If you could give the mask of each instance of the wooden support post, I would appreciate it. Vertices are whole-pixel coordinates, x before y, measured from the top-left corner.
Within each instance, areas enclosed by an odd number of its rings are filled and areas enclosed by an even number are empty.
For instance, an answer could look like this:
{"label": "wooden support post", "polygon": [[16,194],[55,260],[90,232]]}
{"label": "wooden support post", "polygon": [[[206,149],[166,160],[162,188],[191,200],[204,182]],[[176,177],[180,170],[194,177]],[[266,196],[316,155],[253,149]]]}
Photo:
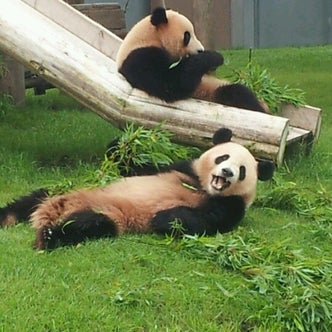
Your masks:
{"label": "wooden support post", "polygon": [[25,101],[25,95],[24,72],[24,68],[22,64],[17,61],[12,57],[6,54],[2,54],[3,63],[6,68],[6,72],[4,77],[0,79],[0,93],[5,93],[11,95],[13,99],[14,104],[18,106],[24,105]]}

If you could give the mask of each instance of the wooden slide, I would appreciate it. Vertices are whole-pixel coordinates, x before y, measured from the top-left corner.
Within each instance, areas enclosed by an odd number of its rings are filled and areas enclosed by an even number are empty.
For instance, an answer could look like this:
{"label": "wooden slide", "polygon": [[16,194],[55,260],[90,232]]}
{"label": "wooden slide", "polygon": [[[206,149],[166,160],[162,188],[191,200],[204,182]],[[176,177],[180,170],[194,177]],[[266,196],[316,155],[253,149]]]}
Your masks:
{"label": "wooden slide", "polygon": [[[117,71],[115,61],[116,54],[121,42],[120,38],[60,0],[0,0],[0,49],[43,77],[116,126],[122,128],[130,121],[150,128],[164,121],[164,128],[174,133],[174,138],[179,142],[205,147],[209,145],[212,133],[220,127],[228,127],[233,130],[234,140],[247,146],[256,156],[275,160],[279,164],[283,161],[286,147],[296,141],[318,136],[320,125],[320,109],[309,108],[314,116],[304,122],[306,110],[286,110],[296,119],[268,115],[191,99],[172,103],[167,103],[132,88]],[[307,128],[307,122],[311,127]]]}

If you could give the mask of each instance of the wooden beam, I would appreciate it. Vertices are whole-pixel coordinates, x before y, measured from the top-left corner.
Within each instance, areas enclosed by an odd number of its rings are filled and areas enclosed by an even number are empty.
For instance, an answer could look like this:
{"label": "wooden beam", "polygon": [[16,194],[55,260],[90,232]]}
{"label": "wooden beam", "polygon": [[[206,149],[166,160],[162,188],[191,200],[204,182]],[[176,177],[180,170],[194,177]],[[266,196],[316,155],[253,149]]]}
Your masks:
{"label": "wooden beam", "polygon": [[[299,107],[294,106],[289,104],[286,104],[281,107],[280,111],[280,115],[290,120],[290,125],[295,128],[302,129],[302,130],[311,132],[313,136],[314,141],[317,141],[319,137],[321,128],[321,114],[322,112],[320,108],[315,107],[307,105]],[[302,131],[297,130],[298,133]]]}
{"label": "wooden beam", "polygon": [[116,55],[121,44],[122,40],[110,31],[85,15],[81,13],[65,2],[57,0],[21,0],[32,7],[38,12],[72,33],[83,41],[85,41],[98,50],[109,57],[114,60],[116,59]]}

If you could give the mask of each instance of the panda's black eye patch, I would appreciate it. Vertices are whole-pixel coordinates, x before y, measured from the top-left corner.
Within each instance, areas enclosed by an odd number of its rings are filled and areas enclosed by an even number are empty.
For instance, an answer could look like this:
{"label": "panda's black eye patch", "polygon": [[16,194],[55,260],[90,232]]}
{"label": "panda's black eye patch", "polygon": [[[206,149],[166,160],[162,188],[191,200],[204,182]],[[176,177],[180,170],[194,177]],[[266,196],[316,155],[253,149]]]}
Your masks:
{"label": "panda's black eye patch", "polygon": [[240,167],[239,171],[240,169],[239,176],[239,180],[242,181],[245,179],[246,175],[246,170],[245,166],[240,166]]}
{"label": "panda's black eye patch", "polygon": [[186,31],[184,34],[183,41],[184,46],[187,46],[189,44],[191,37],[191,36],[190,32]]}
{"label": "panda's black eye patch", "polygon": [[225,160],[229,159],[230,156],[228,154],[224,154],[226,155],[218,156],[215,160],[215,164],[217,164],[217,165],[224,161],[227,161]]}

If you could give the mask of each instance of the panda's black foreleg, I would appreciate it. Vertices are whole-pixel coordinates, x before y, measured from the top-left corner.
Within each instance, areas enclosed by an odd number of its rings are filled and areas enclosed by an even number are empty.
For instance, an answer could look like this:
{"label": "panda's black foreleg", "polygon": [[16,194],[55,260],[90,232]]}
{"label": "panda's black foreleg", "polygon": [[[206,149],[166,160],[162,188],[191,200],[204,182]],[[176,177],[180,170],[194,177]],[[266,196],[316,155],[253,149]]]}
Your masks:
{"label": "panda's black foreleg", "polygon": [[55,226],[46,226],[37,230],[35,244],[35,248],[40,250],[43,249],[53,249],[59,246],[68,245],[75,245],[89,239],[95,239],[109,237],[115,237],[118,233],[115,223],[104,214],[91,211],[80,211],[72,214],[59,224]]}
{"label": "panda's black foreleg", "polygon": [[213,235],[217,233],[224,233],[233,230],[243,218],[245,213],[245,205],[243,199],[238,196],[230,196],[226,197],[216,197],[208,199],[202,206],[195,208],[181,206],[161,211],[156,214],[151,221],[152,229],[156,234],[165,234],[177,236],[182,234],[195,235]]}
{"label": "panda's black foreleg", "polygon": [[205,225],[201,221],[194,208],[182,206],[177,207],[157,212],[153,218],[151,222],[152,230],[155,233],[165,235],[171,235],[175,237],[180,236],[184,234],[195,235],[193,234],[201,235],[205,233],[206,229]]}
{"label": "panda's black foreleg", "polygon": [[19,198],[8,204],[4,207],[0,209],[0,227],[11,226],[19,222],[25,222],[29,221],[30,215],[34,212],[38,205],[44,199],[48,196],[48,189],[40,189],[35,191],[28,195]]}
{"label": "panda's black foreleg", "polygon": [[200,79],[203,75],[208,73],[223,64],[224,60],[222,55],[215,51],[203,51],[196,54],[190,55],[184,58],[180,61],[178,66],[176,66],[172,69],[175,74],[178,70],[180,79],[191,79],[196,77]]}
{"label": "panda's black foreleg", "polygon": [[203,76],[223,64],[223,58],[221,54],[215,51],[203,51],[184,58],[176,65],[168,70],[165,80],[166,91],[168,93],[166,101],[172,101],[191,97],[199,85]]}

